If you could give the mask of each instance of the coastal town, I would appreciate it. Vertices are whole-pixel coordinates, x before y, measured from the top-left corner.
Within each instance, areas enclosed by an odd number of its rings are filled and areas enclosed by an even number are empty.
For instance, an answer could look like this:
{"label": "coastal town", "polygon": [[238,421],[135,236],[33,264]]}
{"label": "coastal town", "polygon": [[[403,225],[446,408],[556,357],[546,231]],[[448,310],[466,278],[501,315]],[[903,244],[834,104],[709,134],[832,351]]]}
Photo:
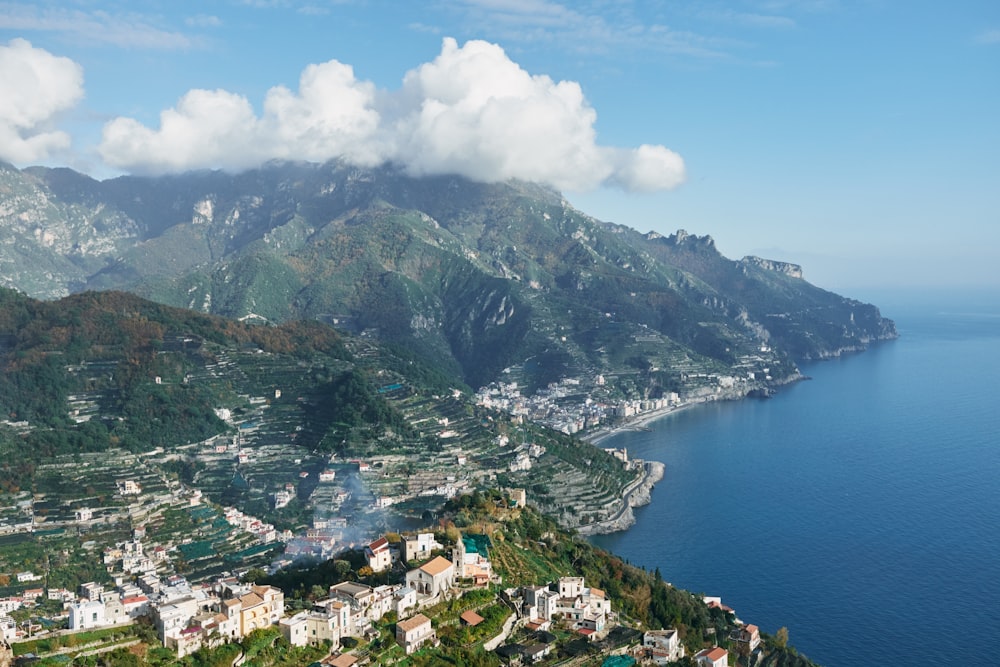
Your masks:
{"label": "coastal town", "polygon": [[[104,549],[100,557],[109,577],[107,583],[85,582],[74,591],[35,585],[45,577],[27,571],[16,574],[17,581],[32,587],[0,601],[0,626],[5,644],[0,653],[0,665],[19,664],[44,657],[35,652],[47,647],[61,655],[83,653],[98,654],[126,650],[139,643],[141,627],[178,658],[263,637],[303,651],[321,665],[399,664],[412,655],[435,650],[443,641],[494,653],[503,664],[596,664],[610,666],[675,663],[686,655],[677,628],[645,629],[615,606],[608,592],[588,584],[584,576],[569,574],[549,580],[512,585],[503,576],[504,565],[490,558],[496,544],[489,535],[449,528],[443,531],[383,535],[352,551],[354,563],[346,562],[338,583],[310,590],[310,596],[289,601],[281,587],[253,582],[264,574],[258,569],[235,570],[193,580],[177,572],[174,549],[145,543],[141,537]],[[707,645],[691,655],[696,665],[724,666],[732,657],[761,655],[761,636],[757,626],[741,623],[719,598],[708,597],[699,602],[732,618],[733,628],[722,647],[708,637]],[[493,517],[517,517],[517,502],[509,496],[495,496]],[[238,530],[254,526],[241,521]]]}
{"label": "coastal town", "polygon": [[[652,395],[648,391],[638,391],[648,380],[637,381],[640,370],[621,371],[612,376],[591,371],[560,379],[534,391],[525,393],[523,383],[517,380],[523,376],[523,366],[504,370],[508,380],[495,382],[479,389],[475,396],[477,404],[523,418],[567,434],[578,434],[592,442],[608,436],[620,427],[636,427],[681,408],[709,401],[738,399],[755,392],[766,393],[772,382],[771,367],[780,363],[772,348],[762,343],[754,354],[741,355],[731,368],[714,371],[688,358],[670,357],[671,372],[682,391],[661,390]],[[643,369],[644,374],[651,375],[661,370],[652,364]],[[647,337],[662,345],[662,339],[651,332]],[[635,346],[644,343],[643,337],[636,336]]]}
{"label": "coastal town", "polygon": [[[198,443],[137,453],[118,450],[56,456],[36,467],[33,488],[6,494],[0,510],[0,612],[13,657],[77,654],[64,641],[96,654],[114,652],[151,639],[178,659],[247,642],[263,634],[302,650],[301,659],[335,665],[396,663],[441,645],[454,649],[456,629],[462,629],[460,646],[493,654],[504,664],[666,664],[687,658],[701,664],[721,665],[754,655],[761,662],[759,630],[739,622],[718,598],[697,599],[698,604],[721,614],[717,632],[682,643],[684,628],[650,627],[615,606],[610,596],[570,563],[515,577],[508,545],[524,536],[504,525],[508,514],[538,510],[581,536],[627,529],[634,521],[632,508],[645,504],[664,473],[663,463],[633,458],[625,448],[602,448],[602,439],[698,403],[742,397],[769,382],[770,350],[764,345],[736,377],[693,366],[684,375],[684,394],[672,391],[642,397],[624,390],[633,380],[626,375],[567,377],[527,395],[514,368],[503,382],[482,387],[471,404],[457,392],[430,396],[390,381],[376,390],[416,430],[412,440],[330,452],[293,446],[308,435],[303,417],[313,400],[298,387],[302,370],[257,349],[218,353],[217,361],[184,381],[229,382],[266,367],[265,393],[241,396],[241,408],[218,407],[215,415],[227,425],[227,432]],[[483,533],[442,529],[441,507],[484,492],[494,495],[499,544]],[[258,582],[326,563],[337,564],[335,582],[312,583],[305,591]],[[70,416],[79,424],[96,416],[97,397],[83,394],[72,399]],[[747,641],[729,635],[731,627],[746,628]],[[527,546],[544,552],[545,538]],[[27,429],[31,425],[7,422],[8,428]]]}

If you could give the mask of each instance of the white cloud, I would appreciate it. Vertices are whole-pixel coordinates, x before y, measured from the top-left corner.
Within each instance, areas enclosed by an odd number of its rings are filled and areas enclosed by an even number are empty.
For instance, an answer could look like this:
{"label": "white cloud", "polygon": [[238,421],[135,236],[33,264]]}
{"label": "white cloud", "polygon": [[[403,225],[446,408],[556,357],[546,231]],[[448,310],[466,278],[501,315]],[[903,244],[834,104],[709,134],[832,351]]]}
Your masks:
{"label": "white cloud", "polygon": [[223,90],[193,90],[184,95],[175,107],[160,113],[160,129],[150,129],[134,119],[119,117],[105,125],[99,152],[108,165],[144,173],[173,172],[199,168],[247,169],[274,158],[320,161],[338,157],[363,165],[373,165],[383,160],[374,143],[379,116],[372,106],[375,91],[374,84],[356,81],[352,68],[335,61],[309,66],[301,74],[298,94],[280,86],[270,89],[265,98],[263,116],[257,117],[251,104],[245,97]]}
{"label": "white cloud", "polygon": [[406,74],[401,95],[410,103],[404,116],[395,123],[390,135],[397,140],[393,158],[405,164],[410,172],[417,174],[452,172],[487,181],[514,178],[546,182],[565,189],[592,189],[611,175],[611,166],[595,143],[596,113],[587,103],[577,82],[553,82],[548,76],[531,76],[508,58],[500,47],[484,42],[470,42],[460,48],[453,39],[445,39],[441,54],[434,60]]}
{"label": "white cloud", "polygon": [[53,129],[52,123],[56,115],[75,106],[83,98],[83,70],[78,64],[67,58],[55,56],[43,49],[33,47],[28,41],[19,38],[0,46],[0,158],[16,163],[29,163],[43,160],[53,153],[70,148],[70,136],[64,132]]}
{"label": "white cloud", "polygon": [[152,130],[133,119],[119,117],[105,125],[99,150],[104,160],[113,166],[154,173],[177,171],[209,166],[220,166],[239,169],[255,166],[263,158],[256,140],[259,133],[259,123],[247,98],[222,90],[213,91],[196,89],[186,93],[175,107],[160,113],[160,130]]}
{"label": "white cloud", "polygon": [[474,40],[462,46],[446,38],[439,57],[408,72],[399,91],[377,91],[372,83],[357,80],[351,67],[335,61],[308,66],[301,75],[297,92],[278,86],[268,91],[259,117],[247,98],[225,91],[190,90],[173,109],[162,112],[159,129],[151,129],[132,119],[117,118],[106,125],[99,152],[111,166],[151,173],[198,168],[244,169],[273,158],[321,161],[338,157],[363,166],[393,161],[413,175],[455,173],[485,182],[515,178],[546,183],[567,190],[586,190],[609,184],[636,191],[670,190],[684,181],[684,163],[680,156],[663,147],[645,145],[633,150],[597,145],[595,128],[596,114],[577,83],[527,73],[494,44]]}
{"label": "white cloud", "polygon": [[644,144],[635,149],[627,151],[619,151],[618,166],[611,181],[626,190],[636,192],[650,192],[674,189],[683,183],[685,178],[685,168],[682,156],[662,146]]}

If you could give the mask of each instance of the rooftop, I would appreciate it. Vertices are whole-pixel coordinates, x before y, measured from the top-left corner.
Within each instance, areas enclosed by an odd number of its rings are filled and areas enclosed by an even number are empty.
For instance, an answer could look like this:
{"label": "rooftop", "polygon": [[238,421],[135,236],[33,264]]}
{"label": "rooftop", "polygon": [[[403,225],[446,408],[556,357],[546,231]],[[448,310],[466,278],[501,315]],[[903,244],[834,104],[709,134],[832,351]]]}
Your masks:
{"label": "rooftop", "polygon": [[341,654],[341,655],[331,658],[323,663],[332,667],[351,667],[358,662],[358,658],[356,656],[349,654]]}
{"label": "rooftop", "polygon": [[430,622],[429,618],[422,614],[418,614],[410,618],[397,622],[397,628],[404,632],[408,632]]}
{"label": "rooftop", "polygon": [[696,657],[705,657],[714,662],[726,656],[727,654],[727,650],[720,647],[716,647],[712,648],[706,648],[696,654]]}
{"label": "rooftop", "polygon": [[444,572],[449,568],[453,567],[453,564],[448,560],[441,556],[436,556],[435,558],[421,566],[419,569],[432,576],[436,576]]}
{"label": "rooftop", "polygon": [[485,620],[481,615],[471,610],[467,610],[460,615],[460,619],[469,626],[475,626],[481,623]]}

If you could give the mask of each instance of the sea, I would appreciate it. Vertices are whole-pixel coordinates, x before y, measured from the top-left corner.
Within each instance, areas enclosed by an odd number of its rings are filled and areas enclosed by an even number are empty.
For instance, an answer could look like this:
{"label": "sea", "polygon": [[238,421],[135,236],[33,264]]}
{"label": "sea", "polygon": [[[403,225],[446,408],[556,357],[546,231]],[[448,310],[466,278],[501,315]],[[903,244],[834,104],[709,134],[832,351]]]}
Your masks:
{"label": "sea", "polygon": [[1000,293],[957,289],[941,292],[871,292],[868,299],[896,323],[901,338],[831,360],[799,365],[808,379],[783,388],[774,398],[712,403],[677,412],[652,423],[648,431],[623,432],[601,443],[602,447],[626,447],[631,456],[665,462],[666,475],[653,491],[651,504],[636,510],[636,525],[624,532],[591,538],[593,542],[646,569],[659,568],[665,580],[691,591],[720,597],[742,619],[773,635],[783,625],[797,650],[824,666],[996,664],[1000,641]]}

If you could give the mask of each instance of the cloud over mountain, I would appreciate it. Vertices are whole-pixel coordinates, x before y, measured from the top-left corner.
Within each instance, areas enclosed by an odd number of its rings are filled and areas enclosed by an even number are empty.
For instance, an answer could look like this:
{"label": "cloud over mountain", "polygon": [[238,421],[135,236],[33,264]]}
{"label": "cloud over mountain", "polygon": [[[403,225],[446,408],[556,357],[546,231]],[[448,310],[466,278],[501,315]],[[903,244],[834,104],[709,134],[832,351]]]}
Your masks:
{"label": "cloud over mountain", "polygon": [[[683,158],[663,146],[645,145],[633,149],[598,145],[595,127],[597,116],[578,83],[527,73],[497,45],[476,40],[461,45],[449,37],[436,58],[408,72],[397,90],[379,90],[372,82],[356,79],[353,67],[334,60],[304,68],[295,91],[280,85],[268,90],[258,110],[246,96],[226,90],[191,89],[171,108],[161,112],[157,128],[130,117],[118,117],[105,124],[97,151],[107,165],[134,173],[156,174],[204,168],[244,170],[272,159],[319,161],[340,158],[363,167],[393,162],[412,175],[455,173],[486,182],[516,179],[546,183],[563,190],[584,191],[607,185],[634,191],[670,190],[685,180]],[[37,162],[70,148],[71,137],[53,126],[58,114],[74,107],[84,96],[82,67],[17,38],[0,49],[0,158],[17,163]]]}
{"label": "cloud over mountain", "polygon": [[68,149],[71,143],[69,134],[54,129],[52,124],[56,115],[75,106],[83,96],[83,69],[68,58],[58,57],[43,49],[33,47],[29,41],[18,38],[0,46],[0,159],[23,163],[42,160],[55,152]]}
{"label": "cloud over mountain", "polygon": [[398,91],[379,91],[372,83],[356,79],[352,68],[335,60],[305,67],[296,92],[280,85],[267,91],[259,116],[247,98],[224,90],[191,90],[172,108],[161,113],[159,128],[150,128],[131,118],[118,117],[105,126],[99,151],[107,164],[131,171],[157,173],[199,168],[244,169],[274,158],[321,161],[339,157],[366,167],[389,161],[400,165],[413,175],[456,173],[484,182],[516,178],[547,183],[567,190],[586,190],[607,184],[637,191],[669,190],[684,181],[683,158],[662,146],[643,146],[632,150],[597,145],[595,128],[596,114],[577,83],[528,74],[497,45],[475,40],[460,46],[449,37],[435,59],[407,72]]}

